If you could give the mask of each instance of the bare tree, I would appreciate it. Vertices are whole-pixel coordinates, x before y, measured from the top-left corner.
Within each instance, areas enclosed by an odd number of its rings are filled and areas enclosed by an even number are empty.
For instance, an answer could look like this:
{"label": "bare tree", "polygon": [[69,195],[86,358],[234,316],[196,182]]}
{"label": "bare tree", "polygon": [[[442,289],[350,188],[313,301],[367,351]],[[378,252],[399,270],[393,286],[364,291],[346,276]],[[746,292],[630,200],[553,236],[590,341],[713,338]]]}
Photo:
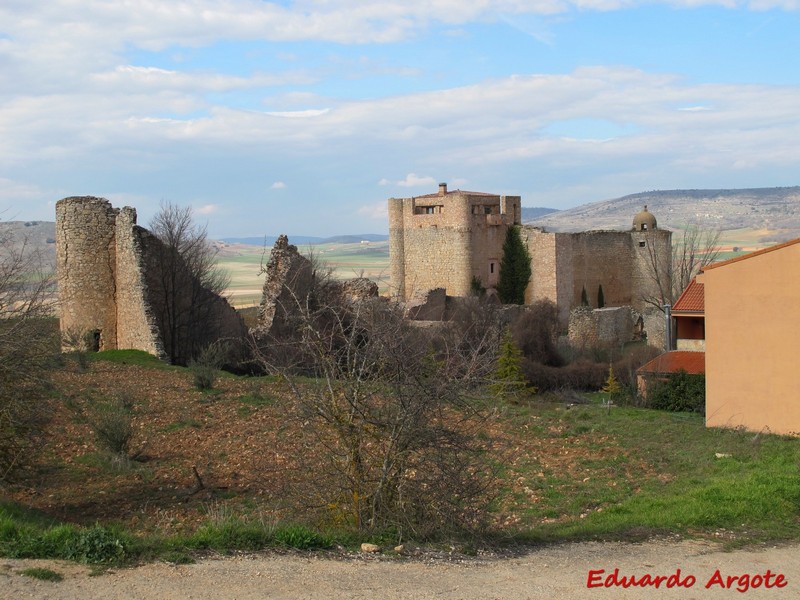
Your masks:
{"label": "bare tree", "polygon": [[52,275],[44,268],[44,262],[38,252],[31,250],[24,239],[17,239],[9,230],[0,234],[0,481],[6,480],[20,467],[25,465],[32,457],[35,441],[42,431],[47,418],[47,373],[58,350],[58,336],[53,317],[55,292]]}
{"label": "bare tree", "polygon": [[647,244],[648,275],[651,279],[653,290],[642,299],[647,303],[663,311],[664,304],[672,305],[702,268],[718,260],[720,249],[719,243],[721,232],[717,230],[706,230],[694,225],[690,225],[683,229],[679,238],[672,237],[671,253],[667,253],[657,246],[659,238],[654,238],[652,243]]}
{"label": "bare tree", "polygon": [[672,253],[673,286],[672,303],[676,300],[702,268],[718,260],[720,249],[719,243],[721,234],[720,230],[705,230],[695,225],[691,225],[683,230],[679,244],[673,244]]}
{"label": "bare tree", "polygon": [[148,278],[153,292],[156,296],[156,318],[163,337],[165,350],[171,362],[184,365],[208,343],[208,330],[213,328],[213,307],[217,297],[227,289],[229,282],[228,274],[217,266],[216,259],[217,251],[208,239],[206,227],[195,224],[191,207],[182,207],[169,203],[162,203],[161,208],[149,224],[150,230],[160,242],[152,251],[152,263]]}
{"label": "bare tree", "polygon": [[[469,398],[492,373],[496,351],[497,331],[478,331],[480,323],[454,323],[433,331],[417,327],[405,320],[398,306],[378,299],[349,303],[320,293],[295,297],[295,305],[285,311],[293,313],[296,336],[288,340],[272,339],[272,353],[257,353],[266,369],[281,375],[296,399],[295,417],[301,421],[306,450],[298,459],[301,468],[295,494],[322,518],[364,530],[394,528],[406,535],[426,536],[444,529],[473,526],[490,482],[480,432],[486,433],[486,417]],[[284,355],[281,344],[289,345],[295,359],[294,368],[270,363],[268,356]]]}

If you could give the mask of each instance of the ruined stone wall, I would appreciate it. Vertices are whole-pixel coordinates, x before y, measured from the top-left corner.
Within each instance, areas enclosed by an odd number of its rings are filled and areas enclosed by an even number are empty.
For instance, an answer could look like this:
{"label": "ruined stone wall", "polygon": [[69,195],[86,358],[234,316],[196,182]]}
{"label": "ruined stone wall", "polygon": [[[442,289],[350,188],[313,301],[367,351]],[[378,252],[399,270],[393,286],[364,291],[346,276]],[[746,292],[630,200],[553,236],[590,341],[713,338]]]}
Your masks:
{"label": "ruined stone wall", "polygon": [[593,348],[618,346],[628,342],[633,341],[635,324],[638,317],[630,306],[593,309],[587,307],[577,307],[571,311],[569,321],[568,338],[571,345],[577,348]]}
{"label": "ruined stone wall", "polygon": [[80,335],[93,334],[100,350],[116,348],[116,306],[115,221],[117,212],[106,199],[86,196],[64,198],[56,203],[56,246],[61,332]]}
{"label": "ruined stone wall", "polygon": [[[99,350],[123,348],[143,350],[160,357],[165,355],[165,333],[159,319],[165,301],[157,291],[160,241],[146,230],[136,225],[136,211],[132,208],[114,209],[108,200],[92,197],[71,197],[60,200],[56,205],[57,261],[61,330],[93,334]],[[178,291],[180,310],[187,310],[195,305],[203,306],[202,313],[195,311],[196,320],[182,325],[190,334],[192,346],[187,342],[180,355],[184,359],[188,359],[197,344],[206,345],[222,337],[244,339],[247,331],[242,319],[226,300],[199,286],[197,280],[182,274],[189,285]]]}
{"label": "ruined stone wall", "polygon": [[144,229],[136,225],[136,210],[129,207],[123,207],[117,216],[115,232],[117,297],[116,307],[117,337],[116,344],[118,348],[139,349],[160,357],[164,356],[163,342],[159,333],[151,302],[148,298],[148,290],[144,271],[145,265],[144,252],[148,239],[152,239],[152,235]]}

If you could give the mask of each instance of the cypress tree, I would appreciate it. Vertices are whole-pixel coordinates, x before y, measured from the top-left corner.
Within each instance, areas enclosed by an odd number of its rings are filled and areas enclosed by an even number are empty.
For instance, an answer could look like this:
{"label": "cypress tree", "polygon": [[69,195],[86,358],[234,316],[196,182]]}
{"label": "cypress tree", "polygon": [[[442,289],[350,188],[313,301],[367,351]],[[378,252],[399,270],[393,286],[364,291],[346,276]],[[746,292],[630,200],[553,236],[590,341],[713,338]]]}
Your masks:
{"label": "cypress tree", "polygon": [[588,297],[585,286],[583,288],[582,286],[581,299],[581,306],[588,307],[589,305]]}
{"label": "cypress tree", "polygon": [[522,371],[521,365],[523,360],[523,353],[514,341],[510,328],[506,328],[499,350],[494,380],[490,387],[494,394],[501,399],[519,400],[523,396],[535,393],[535,388],[528,388],[526,379]]}
{"label": "cypress tree", "polygon": [[597,300],[597,307],[602,309],[605,305],[604,294],[602,286],[602,284],[600,284],[598,289]]}
{"label": "cypress tree", "polygon": [[499,278],[497,290],[500,301],[506,304],[524,304],[524,294],[531,277],[531,258],[522,240],[518,226],[512,226],[508,228],[503,246],[503,255],[501,260]]}

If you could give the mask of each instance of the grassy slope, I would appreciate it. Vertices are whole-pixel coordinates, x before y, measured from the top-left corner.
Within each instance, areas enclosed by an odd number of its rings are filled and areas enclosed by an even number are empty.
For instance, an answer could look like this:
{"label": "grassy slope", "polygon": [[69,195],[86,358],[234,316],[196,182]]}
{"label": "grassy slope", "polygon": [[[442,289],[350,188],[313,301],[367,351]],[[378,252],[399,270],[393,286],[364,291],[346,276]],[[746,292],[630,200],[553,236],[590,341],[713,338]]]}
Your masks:
{"label": "grassy slope", "polygon": [[[175,368],[164,369],[130,353],[113,353],[81,374],[71,364],[65,367],[61,385],[64,396],[56,408],[53,434],[44,446],[39,470],[0,505],[0,555],[61,555],[92,551],[92,543],[116,555],[115,538],[137,555],[209,548],[221,550],[281,545],[317,546],[353,538],[349,531],[314,533],[317,524],[281,525],[295,519],[276,489],[280,474],[271,463],[279,450],[291,457],[292,425],[284,418],[289,405],[278,382],[225,376],[210,395],[193,390],[188,372]],[[738,431],[705,429],[701,417],[622,407],[608,409],[596,403],[573,407],[539,401],[522,405],[499,405],[499,419],[486,435],[497,440],[497,461],[503,487],[492,508],[492,538],[528,542],[585,539],[633,539],[665,532],[722,539],[733,545],[800,538],[800,440]],[[111,464],[96,445],[76,408],[87,398],[122,392],[136,399],[134,445],[145,449],[147,463]],[[190,472],[196,464],[209,485],[198,494]],[[23,504],[38,510],[35,514],[20,508]],[[128,533],[105,524],[121,525]]]}

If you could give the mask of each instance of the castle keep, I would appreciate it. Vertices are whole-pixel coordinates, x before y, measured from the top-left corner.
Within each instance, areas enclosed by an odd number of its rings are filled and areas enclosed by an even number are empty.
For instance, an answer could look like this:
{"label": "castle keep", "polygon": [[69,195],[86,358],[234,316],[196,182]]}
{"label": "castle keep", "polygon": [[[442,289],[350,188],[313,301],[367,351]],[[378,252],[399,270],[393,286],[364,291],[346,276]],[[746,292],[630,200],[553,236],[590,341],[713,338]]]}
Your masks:
{"label": "castle keep", "polygon": [[[64,198],[56,203],[56,246],[61,332],[90,337],[89,344],[96,350],[121,349],[139,349],[161,357],[165,356],[165,342],[174,349],[172,358],[182,363],[191,358],[197,345],[203,346],[224,337],[239,339],[247,333],[240,317],[226,300],[196,285],[196,281],[185,275],[181,280],[190,282],[193,290],[175,290],[175,301],[168,308],[166,296],[159,292],[159,277],[164,274],[163,243],[145,229],[136,225],[136,210],[130,207],[115,210],[107,199],[86,196]],[[163,330],[163,313],[168,310],[188,312],[191,303],[203,306],[202,317],[193,322],[179,324],[183,329],[191,331],[191,346],[182,340],[190,338],[181,332]],[[186,270],[186,266],[180,262],[171,268]]]}
{"label": "castle keep", "polygon": [[[503,244],[508,227],[521,224],[521,197],[448,190],[446,184],[440,184],[438,193],[416,197],[388,199],[390,242],[390,271],[393,298],[404,302],[430,289],[443,288],[448,296],[466,296],[472,294],[473,282],[490,289],[497,285]],[[566,329],[572,309],[581,305],[584,294],[590,305],[597,308],[601,285],[604,306],[631,306],[641,313],[651,312],[647,299],[659,298],[659,280],[668,287],[671,256],[671,232],[658,229],[656,219],[646,208],[633,218],[633,227],[626,231],[594,231],[575,233],[556,233],[521,225],[521,236],[531,256],[532,276],[524,298],[528,304],[541,299],[551,300],[558,307],[560,320]]]}
{"label": "castle keep", "polygon": [[460,191],[447,191],[447,184],[441,183],[438,193],[412,198],[389,198],[390,266],[392,294],[395,299],[406,301],[416,293],[442,287],[452,296],[466,296],[470,294],[474,280],[492,288],[498,282],[500,261],[507,228],[521,222],[521,200],[519,196],[506,196]]}

